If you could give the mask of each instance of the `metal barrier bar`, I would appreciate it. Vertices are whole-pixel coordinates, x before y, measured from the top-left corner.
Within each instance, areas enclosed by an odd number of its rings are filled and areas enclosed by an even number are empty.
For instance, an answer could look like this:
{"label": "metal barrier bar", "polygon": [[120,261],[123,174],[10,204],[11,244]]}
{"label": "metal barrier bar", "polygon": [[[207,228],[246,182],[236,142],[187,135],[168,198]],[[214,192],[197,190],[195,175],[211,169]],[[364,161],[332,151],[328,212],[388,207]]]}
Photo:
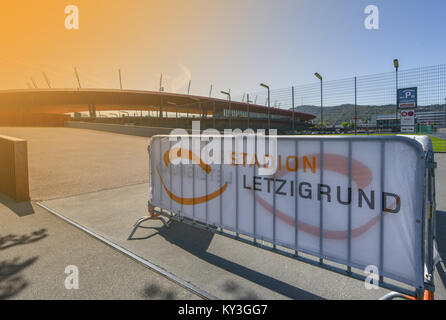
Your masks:
{"label": "metal barrier bar", "polygon": [[[254,242],[257,243],[256,232],[256,222],[257,224],[256,217],[256,211],[257,213],[256,206],[256,202],[257,204],[256,197],[256,189],[254,185],[253,187],[253,228]],[[255,136],[254,139],[254,155],[257,154],[257,136]],[[256,171],[256,167],[253,163],[252,168],[253,166],[253,177],[255,177]]]}
{"label": "metal barrier bar", "polygon": [[295,216],[294,214],[295,222],[295,227],[294,225],[295,231],[295,255],[298,255],[298,235],[299,223],[298,221],[299,217],[298,200],[298,175],[299,149],[298,145],[299,143],[297,139],[295,142],[295,157],[296,164],[295,162],[296,167],[294,181],[295,187],[294,185],[295,195],[294,193],[295,199],[294,203],[295,211]]}
{"label": "metal barrier bar", "polygon": [[[162,161],[162,140],[160,140],[159,143],[159,157],[160,157],[159,161]],[[162,185],[160,182],[159,186],[160,198],[161,203],[163,198],[162,196],[163,192],[162,194]]]}
{"label": "metal barrier bar", "polygon": [[[182,161],[180,161],[180,165],[181,181],[181,197],[184,198],[184,190],[183,173],[183,165]],[[185,213],[184,212],[184,204],[185,203],[181,202],[181,214]],[[183,150],[180,151],[183,152]]]}
{"label": "metal barrier bar", "polygon": [[[169,166],[169,187],[171,191],[172,189],[172,167],[173,167],[171,163]],[[171,197],[169,197],[170,203],[170,208],[172,208],[172,201],[173,201]],[[172,143],[169,139],[169,151],[172,147]]]}
{"label": "metal barrier bar", "polygon": [[[272,191],[273,197],[273,247],[276,248],[276,220],[277,216],[276,207],[276,171],[273,176],[273,193]],[[270,182],[269,180],[268,183]]]}
{"label": "metal barrier bar", "polygon": [[[224,158],[223,147],[223,143],[221,143],[221,152],[220,157],[221,155],[221,160],[219,168],[220,176],[220,183],[224,182],[223,181],[223,168]],[[222,197],[219,197],[219,211],[220,227],[222,231],[223,222],[223,218],[222,217],[223,213],[222,204]]]}
{"label": "metal barrier bar", "polygon": [[351,272],[351,250],[352,216],[352,200],[353,202],[352,195],[352,142],[350,141],[349,140],[348,149],[348,198],[347,198],[349,202],[348,209],[348,232],[347,253],[347,257],[348,263],[347,268],[347,272]]}
{"label": "metal barrier bar", "polygon": [[[319,261],[322,265],[323,261],[323,205],[322,196],[319,188],[318,193],[318,197],[320,197],[320,204],[319,208],[320,208],[319,237],[319,247],[320,257]],[[322,186],[323,182],[324,162],[324,147],[322,139],[320,142],[320,151],[319,155],[320,167],[320,183]]]}
{"label": "metal barrier bar", "polygon": [[[381,202],[380,209],[380,237],[379,256],[380,254],[379,263],[379,281],[382,282],[384,281],[383,272],[384,274],[384,217],[384,204],[381,198],[380,204]],[[381,143],[381,154],[380,187],[380,193],[381,195],[384,189],[385,167],[385,143],[383,140]]]}
{"label": "metal barrier bar", "polygon": [[[195,199],[195,169],[195,165],[192,165],[192,198]],[[192,216],[195,217],[195,205],[193,205],[192,208]],[[192,138],[192,142],[193,144],[193,140]]]}
{"label": "metal barrier bar", "polygon": [[[378,205],[380,210],[376,218],[379,223],[379,231],[376,231],[377,236],[379,239],[379,262],[376,258],[376,264],[379,264],[379,286],[393,290],[398,287],[398,291],[409,294],[413,294],[414,292],[410,290],[408,290],[403,287],[396,285],[389,285],[384,279],[384,275],[389,278],[403,283],[410,284],[415,283],[414,277],[423,274],[422,266],[425,261],[429,271],[432,269],[433,261],[432,254],[433,256],[433,245],[434,233],[433,229],[434,223],[433,214],[435,210],[435,190],[434,181],[435,183],[434,176],[434,170],[435,169],[431,168],[433,160],[429,155],[424,156],[424,154],[421,150],[419,144],[415,144],[415,141],[409,141],[409,139],[405,138],[398,137],[394,137],[387,139],[383,137],[366,137],[368,138],[361,137],[357,137],[341,138],[337,139],[332,137],[317,137],[297,138],[291,139],[291,137],[281,137],[280,139],[287,141],[294,140],[292,146],[294,146],[294,152],[294,156],[296,160],[296,169],[294,173],[295,174],[291,174],[291,180],[287,180],[291,185],[286,188],[291,188],[291,196],[295,196],[291,203],[290,202],[291,208],[294,207],[294,213],[290,217],[285,214],[280,210],[283,210],[281,205],[282,197],[279,203],[276,197],[277,181],[283,182],[281,180],[282,176],[278,172],[274,172],[272,180],[270,174],[269,178],[263,178],[268,182],[267,187],[264,183],[263,192],[270,192],[270,184],[273,179],[273,184],[272,206],[264,201],[264,199],[260,198],[262,197],[258,198],[256,190],[255,185],[251,184],[252,189],[253,190],[248,190],[253,197],[253,215],[252,219],[253,225],[252,230],[253,228],[253,233],[245,231],[240,231],[240,221],[244,221],[245,224],[245,220],[240,220],[241,218],[240,214],[242,214],[240,210],[239,205],[247,202],[245,201],[242,203],[240,201],[242,192],[249,192],[246,190],[241,189],[238,185],[240,181],[238,176],[240,172],[241,168],[238,168],[240,155],[236,153],[241,151],[245,155],[244,144],[245,141],[243,137],[242,144],[243,148],[240,151],[235,140],[232,139],[233,146],[235,146],[236,154],[236,158],[237,165],[231,171],[231,182],[228,181],[227,183],[232,184],[231,188],[235,189],[235,229],[233,224],[233,222],[228,223],[224,223],[223,218],[223,203],[222,196],[220,196],[218,201],[219,207],[220,222],[217,228],[210,227],[209,222],[210,222],[209,217],[209,207],[207,201],[205,205],[205,221],[200,221],[204,218],[196,216],[194,205],[192,205],[192,219],[190,212],[186,214],[183,212],[179,215],[174,213],[172,209],[172,198],[170,201],[170,207],[169,211],[165,211],[166,209],[161,207],[166,205],[163,204],[162,197],[162,183],[160,183],[160,194],[155,196],[159,197],[157,201],[161,201],[157,204],[150,206],[151,213],[157,213],[151,215],[150,218],[155,218],[159,215],[173,219],[177,219],[177,221],[186,222],[188,221],[195,225],[195,226],[203,228],[203,226],[207,230],[242,241],[246,243],[249,243],[261,248],[270,250],[271,251],[296,258],[299,257],[298,252],[307,253],[317,258],[318,256],[319,261],[312,260],[312,264],[317,263],[318,266],[322,266],[327,269],[333,270],[333,266],[327,265],[324,261],[325,259],[346,265],[346,269],[344,268],[342,272],[340,272],[341,268],[334,268],[335,271],[344,274],[348,275],[352,277],[357,278],[354,274],[356,273],[352,271],[352,268],[361,268],[363,267],[361,263],[353,263],[352,258],[352,242],[354,237],[352,227],[353,222],[352,220],[353,208],[351,196],[351,190],[353,186],[353,181],[355,181],[359,189],[362,186],[358,186],[358,175],[357,177],[358,164],[353,162],[358,161],[355,155],[355,160],[353,158],[353,150],[354,142],[361,141],[371,141],[376,142],[378,147],[380,151],[380,163],[371,162],[369,161],[371,165],[369,170],[374,170],[373,174],[375,175],[376,181],[379,185],[380,196],[378,198],[376,190],[371,189],[371,193],[370,200],[365,198],[369,207],[370,208],[366,210],[375,210],[376,206],[376,201],[380,201]],[[384,196],[385,191],[390,192],[390,191],[385,189],[386,184],[385,182],[385,178],[388,170],[392,171],[396,168],[391,165],[391,163],[389,169],[386,168],[386,147],[391,146],[390,142],[399,142],[397,141],[410,145],[416,152],[419,156],[418,158],[410,158],[409,161],[415,165],[416,165],[416,169],[415,176],[410,178],[415,181],[414,185],[422,187],[425,194],[426,199],[429,203],[431,209],[430,214],[426,220],[427,226],[426,232],[424,231],[424,227],[420,229],[418,225],[414,225],[415,229],[415,234],[410,238],[415,240],[415,245],[413,248],[416,257],[422,256],[421,257],[422,263],[418,264],[418,263],[413,264],[417,271],[415,274],[415,268],[413,273],[409,274],[410,276],[407,280],[403,280],[406,278],[400,276],[398,273],[394,273],[387,271],[387,273],[384,272],[384,256],[385,258],[384,251],[385,247],[384,243],[385,237],[385,223],[384,219],[388,212],[386,211],[393,210],[393,206],[392,209],[388,208],[388,204],[385,203],[385,194]],[[345,234],[345,238],[332,238],[335,239],[341,239],[347,242],[347,260],[344,255],[342,258],[336,257],[336,255],[330,254],[333,242],[330,239],[330,234],[334,234],[332,230],[328,229],[328,231],[324,229],[325,224],[324,213],[324,209],[325,211],[323,200],[328,200],[330,203],[330,194],[325,189],[322,193],[322,187],[325,187],[324,180],[327,180],[327,184],[329,185],[332,178],[331,174],[326,177],[324,176],[325,170],[332,171],[333,163],[333,157],[330,158],[331,154],[330,153],[326,154],[325,145],[329,146],[330,141],[340,141],[347,142],[348,149],[348,153],[345,152],[345,149],[342,149],[339,154],[341,154],[346,158],[341,158],[344,164],[340,162],[336,162],[336,166],[343,166],[348,160],[348,172],[344,169],[341,168],[340,171],[345,170],[345,175],[348,175],[348,187],[347,191],[348,201],[348,210],[347,225],[348,227]],[[317,252],[317,249],[305,249],[305,243],[309,241],[306,237],[302,238],[304,242],[304,247],[300,248],[299,237],[299,202],[298,198],[300,193],[299,181],[300,175],[299,177],[298,162],[299,156],[302,156],[300,141],[313,141],[311,140],[319,142],[319,150],[318,154],[319,160],[319,166],[314,165],[314,168],[318,167],[319,171],[319,181],[320,185],[316,187],[312,186],[313,192],[317,190],[317,195],[312,198],[310,197],[311,201],[319,201],[319,225],[312,223],[315,225],[310,228],[318,228],[318,229],[311,231],[312,236],[318,236],[319,240],[319,252]],[[261,211],[262,216],[266,214],[271,213],[273,217],[272,225],[273,229],[272,240],[271,237],[268,230],[266,234],[264,231],[259,231],[259,233],[257,229],[258,219],[257,205],[258,203],[262,206]],[[422,215],[423,225],[425,220],[424,216],[430,213],[425,211],[426,207],[421,201],[419,197],[412,199],[415,211],[412,213],[417,219]],[[152,139],[156,141],[155,143],[159,143],[158,149],[159,151],[159,157],[150,156],[150,167],[154,166],[158,171],[162,169],[157,169],[155,165],[156,161],[161,165],[163,164],[162,149],[163,151],[162,145],[163,139]],[[282,231],[285,226],[284,217],[288,222],[292,228],[287,230],[291,232],[289,240],[282,240],[281,233],[278,240],[277,234],[278,230]],[[218,182],[222,186],[225,181],[223,164],[225,160],[224,158],[223,145],[222,143],[220,148],[221,153],[220,157],[223,163],[218,167],[219,171],[215,171],[220,173],[220,178]],[[196,180],[196,172],[195,168],[198,163],[192,166],[192,194],[193,200],[196,196],[197,190],[195,190],[197,181]],[[206,201],[208,198],[209,190],[214,190],[213,188],[209,188],[209,179],[208,175],[210,171],[206,173],[205,182]],[[184,190],[183,167],[184,166],[180,165],[181,179],[181,197],[184,198]],[[169,167],[170,180],[169,178],[169,186],[172,190],[173,186],[173,174],[174,169],[171,164]],[[422,297],[422,292],[423,286],[415,286],[415,296],[418,297]],[[255,177],[256,171],[256,165],[252,165],[253,181],[252,183],[255,183],[256,179]],[[257,136],[253,138],[255,146],[254,149],[256,155],[258,150],[257,148],[258,138]],[[425,283],[425,287],[429,287],[433,288],[433,278],[430,283],[429,278]],[[282,249],[278,249],[278,247],[281,247],[290,249],[294,249],[294,253],[290,253],[290,252]],[[421,235],[421,239],[422,245],[418,246],[418,239],[420,232],[422,229]],[[329,229],[331,224],[330,216],[326,216]],[[288,160],[284,158],[285,162],[284,161],[283,167],[286,167],[289,165]],[[151,174],[153,177],[158,178],[154,170],[150,170]],[[424,244],[427,240],[426,252],[427,256],[425,257],[424,249],[425,245]],[[399,204],[399,199],[395,198],[397,201],[395,207],[395,211]],[[262,241],[263,239],[261,246],[258,242],[259,234]],[[248,237],[250,239],[241,238],[240,233]],[[388,263],[393,263],[393,265],[398,265],[398,263],[390,262],[393,259],[389,259]],[[269,243],[273,246],[268,246],[264,245],[264,241]],[[301,227],[308,229],[308,222],[306,226],[305,224]],[[326,245],[324,251],[324,240],[326,240],[328,245]],[[406,189],[409,190],[413,190],[418,193],[418,188],[414,189]],[[271,153],[271,147],[270,145],[267,152]],[[277,167],[281,166],[282,170],[282,164],[276,163]],[[425,184],[421,183],[423,179],[427,180]],[[305,166],[304,160],[302,158],[302,166]],[[416,283],[420,284],[419,278],[417,278]],[[172,144],[173,143],[169,142],[169,147],[172,148]],[[184,211],[182,202],[181,207],[181,211]],[[288,147],[288,152],[293,149]],[[200,178],[198,183],[203,183]],[[230,192],[226,197],[234,193]],[[294,223],[291,222],[294,215]],[[138,221],[135,227],[142,221]],[[355,230],[357,236],[358,227]],[[360,160],[363,161],[367,164],[367,160]],[[150,184],[152,182],[152,176],[151,176]],[[194,200],[191,204],[196,204]],[[347,204],[343,200],[342,204]],[[226,232],[230,230],[232,231],[232,233]],[[327,185],[327,190],[331,190],[330,189]],[[327,158],[327,164],[324,163]],[[308,172],[311,175],[312,170]],[[234,217],[234,211],[231,216]],[[408,255],[403,255],[402,257],[406,257]],[[328,165],[326,170],[325,165]],[[292,169],[287,171],[292,172]],[[287,189],[287,193],[290,190],[290,189]],[[156,206],[160,209],[155,209]],[[317,230],[320,232],[317,235]],[[203,202],[201,199],[199,203]],[[312,168],[311,164],[308,165]],[[334,231],[334,233],[338,232],[339,231]],[[333,150],[328,148],[327,150]],[[313,150],[308,152],[314,152]],[[277,159],[273,160],[277,162]],[[353,169],[355,166],[355,172]],[[235,173],[235,177],[232,176]],[[305,180],[305,174],[303,178]],[[309,204],[305,204],[306,207]],[[420,221],[416,223],[422,223]],[[373,238],[375,236],[372,233]],[[421,249],[421,255],[419,253]],[[408,280],[410,282],[404,282]],[[280,189],[283,185],[281,184]],[[247,189],[251,189],[251,188],[244,188]],[[323,198],[324,194],[326,197]],[[211,224],[213,227],[214,223]],[[339,159],[338,157],[334,159]],[[412,181],[411,179],[407,181]],[[373,200],[373,205],[371,204]],[[229,221],[234,221],[232,219]],[[233,234],[235,230],[235,235]],[[412,238],[415,236],[417,238]],[[235,182],[235,186],[233,185]],[[338,193],[338,197],[340,196]],[[280,221],[278,220],[280,217]],[[376,249],[376,242],[375,247]],[[248,149],[248,143],[247,146]],[[150,147],[149,150],[150,153]],[[361,159],[361,157],[358,158]],[[201,159],[200,162],[201,165]],[[367,186],[367,184],[364,185]],[[410,273],[411,272],[409,268]]]}
{"label": "metal barrier bar", "polygon": [[[239,163],[238,159],[239,159],[236,155],[236,163],[237,165],[235,167],[235,203],[236,203],[235,207],[236,218],[235,216],[236,222],[236,226],[235,224],[236,230],[236,235],[238,238],[239,234],[239,206],[238,183],[238,161]],[[237,140],[235,139],[233,139],[234,145],[234,149],[233,149],[237,155],[238,147]],[[242,152],[243,150],[243,139],[242,141]]]}
{"label": "metal barrier bar", "polygon": [[[246,238],[238,237],[231,233],[227,232],[223,228],[220,230],[198,223],[193,220],[179,216],[176,216],[170,213],[153,209],[153,211],[160,215],[178,222],[193,226],[199,229],[208,231],[231,239],[237,240],[243,243],[251,245],[255,247],[291,258],[295,260],[307,263],[314,266],[320,267],[326,270],[347,276],[361,281],[365,281],[367,277],[361,273],[353,272],[348,272],[344,269],[336,266],[325,263],[321,263],[318,261],[300,255],[296,255],[288,251],[272,247],[272,246],[262,244]],[[377,285],[382,288],[402,293],[411,296],[417,296],[417,292],[388,282],[381,282]]]}
{"label": "metal barrier bar", "polygon": [[206,196],[205,209],[205,213],[206,225],[209,225],[208,212],[208,174],[206,174],[205,177],[205,188]]}

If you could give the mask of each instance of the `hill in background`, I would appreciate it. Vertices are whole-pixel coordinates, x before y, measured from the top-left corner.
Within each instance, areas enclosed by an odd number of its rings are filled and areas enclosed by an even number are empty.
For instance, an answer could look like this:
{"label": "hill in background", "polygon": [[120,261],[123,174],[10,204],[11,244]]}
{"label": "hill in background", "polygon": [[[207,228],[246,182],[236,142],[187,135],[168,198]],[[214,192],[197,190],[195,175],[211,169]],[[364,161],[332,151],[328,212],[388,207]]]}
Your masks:
{"label": "hill in background", "polygon": [[[341,125],[345,121],[349,121],[354,119],[355,111],[354,105],[350,104],[345,104],[345,105],[326,107],[323,108],[323,116],[324,122],[328,122],[328,124],[332,124]],[[375,121],[378,115],[395,115],[395,105],[385,105],[383,106],[357,106],[357,112],[358,118],[362,121]],[[315,122],[320,122],[320,106],[299,106],[295,108],[295,112],[302,112],[312,114],[316,116]],[[415,109],[419,112],[426,111],[444,111],[445,109],[444,105],[433,105],[429,106],[419,106]]]}

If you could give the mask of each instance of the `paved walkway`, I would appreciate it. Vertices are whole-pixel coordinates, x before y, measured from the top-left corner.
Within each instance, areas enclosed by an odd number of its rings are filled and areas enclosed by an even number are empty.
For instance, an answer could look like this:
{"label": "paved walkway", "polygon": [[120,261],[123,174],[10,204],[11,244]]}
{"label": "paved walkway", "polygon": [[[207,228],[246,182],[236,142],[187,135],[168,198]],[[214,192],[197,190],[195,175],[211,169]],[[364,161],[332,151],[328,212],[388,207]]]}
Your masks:
{"label": "paved walkway", "polygon": [[[18,205],[0,194],[0,299],[186,299],[199,299],[196,295],[172,282],[106,245],[94,239],[82,231],[73,227],[62,220],[33,204],[26,203]],[[70,265],[78,266],[79,273],[79,289],[67,290],[64,285],[66,280],[65,268]]]}
{"label": "paved walkway", "polygon": [[147,221],[136,232],[131,240],[127,240],[133,223],[141,216],[146,214],[146,205],[148,184],[141,184],[65,198],[45,201],[45,205],[72,220],[159,266],[219,298],[226,299],[376,299],[389,292],[383,289],[377,290],[366,290],[363,282],[355,280],[300,262],[217,235],[178,223],[174,222],[166,229],[160,221]]}

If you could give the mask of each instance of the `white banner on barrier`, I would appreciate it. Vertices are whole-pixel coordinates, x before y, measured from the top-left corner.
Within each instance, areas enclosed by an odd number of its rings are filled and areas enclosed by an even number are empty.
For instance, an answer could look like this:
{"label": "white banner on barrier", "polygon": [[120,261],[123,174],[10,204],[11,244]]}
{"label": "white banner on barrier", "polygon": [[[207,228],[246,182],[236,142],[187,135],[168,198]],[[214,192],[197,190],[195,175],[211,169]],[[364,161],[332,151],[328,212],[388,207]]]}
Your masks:
{"label": "white banner on barrier", "polygon": [[[216,155],[230,164],[206,163],[204,153],[209,142],[198,140],[198,144],[181,153],[177,143],[166,136],[155,136],[151,142],[151,204],[194,220],[224,228],[293,249],[362,269],[369,265],[378,266],[381,275],[417,287],[423,285],[422,237],[424,174],[423,152],[420,144],[414,140],[402,137],[339,138],[315,137],[277,137],[277,156],[268,160],[268,145],[263,157],[257,156],[258,145],[249,146],[246,137],[241,147],[235,148],[235,139],[230,140],[234,151],[225,152],[223,145],[220,154],[214,149]],[[267,166],[271,159],[276,163],[277,171],[272,175],[259,175],[258,167]],[[178,163],[177,158],[188,160],[190,164]]]}

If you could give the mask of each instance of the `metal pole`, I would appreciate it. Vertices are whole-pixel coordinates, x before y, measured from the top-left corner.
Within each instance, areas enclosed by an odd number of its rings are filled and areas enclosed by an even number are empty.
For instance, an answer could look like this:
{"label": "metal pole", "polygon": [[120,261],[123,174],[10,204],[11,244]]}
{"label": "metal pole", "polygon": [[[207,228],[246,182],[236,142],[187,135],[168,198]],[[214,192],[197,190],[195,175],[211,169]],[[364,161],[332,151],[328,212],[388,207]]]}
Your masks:
{"label": "metal pole", "polygon": [[268,88],[268,129],[269,131],[271,127],[270,126],[271,115],[270,112],[270,90],[268,86],[267,90]]}
{"label": "metal pole", "polygon": [[354,80],[355,86],[355,123],[354,121],[355,129],[355,135],[357,135],[357,79],[355,76],[355,82]]}
{"label": "metal pole", "polygon": [[321,78],[321,130],[323,127],[323,81]]}
{"label": "metal pole", "polygon": [[444,120],[443,127],[446,127],[446,98],[443,100],[445,100],[444,111]]}
{"label": "metal pole", "polygon": [[250,112],[249,105],[250,101],[249,98],[249,94],[247,94],[247,120],[248,120],[247,124],[247,128],[249,128],[250,122]]}
{"label": "metal pole", "polygon": [[120,90],[124,89],[122,87],[122,80],[121,73],[121,69],[118,69],[119,75],[120,89]]}
{"label": "metal pole", "polygon": [[231,96],[229,90],[228,92],[222,91],[220,92],[228,97],[229,107],[229,126],[232,130],[232,124],[231,119],[232,121],[231,103]]}
{"label": "metal pole", "polygon": [[43,75],[46,82],[49,88],[51,88],[50,82],[45,72],[43,72]]}
{"label": "metal pole", "polygon": [[292,118],[292,129],[294,132],[295,126],[295,109],[294,92],[294,86],[292,86],[292,113],[293,111]]}
{"label": "metal pole", "polygon": [[31,81],[33,84],[35,89],[36,88],[37,90],[38,87],[33,77],[31,77]]}
{"label": "metal pole", "polygon": [[268,96],[267,100],[268,104],[268,128],[270,131],[270,117],[271,119],[270,114],[270,90],[269,86],[263,83],[262,83],[259,85],[267,89],[268,91]]}
{"label": "metal pole", "polygon": [[395,126],[398,131],[398,103],[399,101],[398,96],[398,68],[396,68],[396,100],[395,117]]}
{"label": "metal pole", "polygon": [[79,89],[82,88],[81,85],[79,75],[76,68],[74,68],[75,73],[78,83],[78,87]]}
{"label": "metal pole", "polygon": [[213,126],[215,130],[216,127],[216,114],[215,103],[215,99],[213,102]]}
{"label": "metal pole", "polygon": [[231,103],[231,96],[230,94],[228,95],[229,101],[229,114],[230,112],[229,125],[230,129],[232,129],[232,118]]}

